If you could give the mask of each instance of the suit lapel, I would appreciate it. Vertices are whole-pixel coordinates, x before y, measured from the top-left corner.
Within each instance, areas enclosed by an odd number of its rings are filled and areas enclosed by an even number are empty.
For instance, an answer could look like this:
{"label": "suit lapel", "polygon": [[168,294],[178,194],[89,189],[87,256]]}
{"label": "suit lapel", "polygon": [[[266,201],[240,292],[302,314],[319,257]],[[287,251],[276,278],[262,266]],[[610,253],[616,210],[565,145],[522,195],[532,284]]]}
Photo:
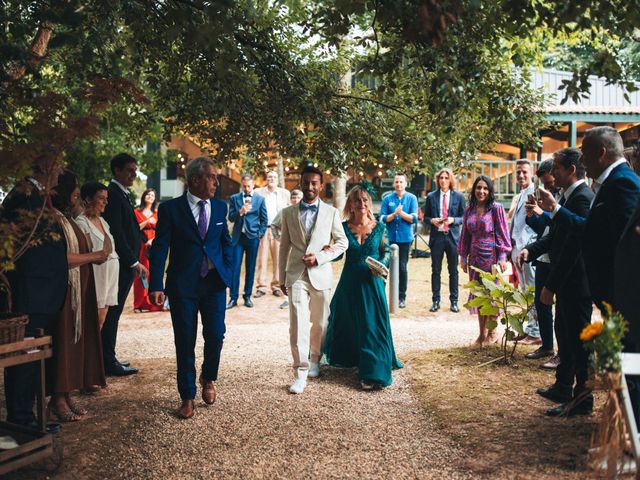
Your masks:
{"label": "suit lapel", "polygon": [[213,220],[214,214],[214,209],[212,199],[208,200],[210,207],[210,212],[208,222],[207,231],[205,237],[205,241],[209,238],[209,234],[212,229],[212,227],[214,224]]}
{"label": "suit lapel", "polygon": [[187,223],[189,223],[198,237],[200,237],[197,225],[191,209],[188,201],[186,193],[181,197],[180,206],[181,211],[182,209],[182,214],[187,217]]}
{"label": "suit lapel", "polygon": [[441,190],[439,189],[438,188],[436,196],[435,194],[436,206],[436,210],[438,218],[442,217],[441,207],[442,209],[441,194]]}

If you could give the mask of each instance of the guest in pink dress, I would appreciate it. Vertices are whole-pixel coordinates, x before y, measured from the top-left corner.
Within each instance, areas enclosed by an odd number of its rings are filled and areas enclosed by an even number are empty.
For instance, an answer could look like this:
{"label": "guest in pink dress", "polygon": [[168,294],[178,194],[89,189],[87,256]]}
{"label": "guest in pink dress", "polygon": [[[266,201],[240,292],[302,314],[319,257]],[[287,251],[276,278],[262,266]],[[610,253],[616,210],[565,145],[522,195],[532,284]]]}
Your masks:
{"label": "guest in pink dress", "polygon": [[[498,263],[504,270],[511,247],[504,207],[495,201],[493,183],[487,176],[479,176],[473,184],[468,205],[463,218],[461,235],[458,250],[461,266],[464,272],[468,272],[470,280],[480,280],[479,272],[469,268],[469,265],[490,273],[492,265]],[[469,308],[470,312],[478,314],[479,326],[479,335],[474,343],[478,345],[485,343],[495,343],[498,339],[495,329],[489,330],[485,327],[488,320],[496,320],[496,316],[480,315],[478,308]],[[475,297],[470,293],[469,301]]]}

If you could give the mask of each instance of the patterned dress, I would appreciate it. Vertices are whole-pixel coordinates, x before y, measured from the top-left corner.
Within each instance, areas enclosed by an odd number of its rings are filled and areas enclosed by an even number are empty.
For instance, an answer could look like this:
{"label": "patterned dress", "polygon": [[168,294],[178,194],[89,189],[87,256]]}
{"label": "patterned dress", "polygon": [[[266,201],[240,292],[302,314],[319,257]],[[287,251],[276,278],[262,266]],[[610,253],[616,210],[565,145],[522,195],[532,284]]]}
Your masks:
{"label": "patterned dress", "polygon": [[[461,235],[458,247],[458,251],[461,257],[467,260],[467,264],[487,272],[491,272],[491,266],[500,261],[505,261],[511,249],[511,245],[504,207],[498,203],[494,203],[490,209],[481,214],[478,213],[476,208],[467,207],[463,218]],[[479,273],[469,268],[468,272],[470,280],[479,280]],[[471,313],[478,313],[478,308],[469,308]],[[470,294],[469,300],[475,297]]]}

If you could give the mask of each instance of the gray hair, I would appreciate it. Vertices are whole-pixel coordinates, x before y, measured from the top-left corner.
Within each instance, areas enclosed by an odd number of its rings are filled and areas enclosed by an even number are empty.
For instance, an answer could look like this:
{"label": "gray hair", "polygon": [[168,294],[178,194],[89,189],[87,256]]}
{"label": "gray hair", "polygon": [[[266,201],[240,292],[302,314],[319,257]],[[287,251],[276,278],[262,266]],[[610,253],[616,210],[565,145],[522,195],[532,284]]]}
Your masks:
{"label": "gray hair", "polygon": [[214,166],[214,162],[208,157],[201,156],[194,159],[188,162],[185,168],[185,174],[188,186],[192,184],[191,183],[194,178],[202,178],[205,174],[205,168],[207,165]]}
{"label": "gray hair", "polygon": [[586,130],[583,142],[588,139],[594,142],[598,147],[607,149],[607,158],[619,158],[624,156],[624,146],[622,138],[615,128],[608,126],[599,126]]}
{"label": "gray hair", "polygon": [[528,159],[524,158],[523,158],[516,161],[516,166],[525,165],[529,166],[530,168],[532,167],[531,163]]}
{"label": "gray hair", "polygon": [[291,197],[295,195],[296,196],[303,196],[303,192],[302,191],[298,189],[295,189],[291,191],[290,194]]}

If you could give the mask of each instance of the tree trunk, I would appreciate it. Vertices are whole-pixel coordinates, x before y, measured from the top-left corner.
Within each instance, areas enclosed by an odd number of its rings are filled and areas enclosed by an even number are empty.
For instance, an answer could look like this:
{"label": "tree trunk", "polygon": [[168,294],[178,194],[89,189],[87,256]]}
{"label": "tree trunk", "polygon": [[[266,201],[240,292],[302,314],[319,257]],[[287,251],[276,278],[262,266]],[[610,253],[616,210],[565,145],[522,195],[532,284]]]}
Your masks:
{"label": "tree trunk", "polygon": [[277,152],[277,164],[278,182],[278,186],[282,188],[286,188],[286,184],[285,180],[284,171],[283,159],[279,152],[278,154]]}
{"label": "tree trunk", "polygon": [[31,44],[26,62],[15,66],[6,73],[10,81],[18,81],[25,75],[28,67],[35,68],[42,62],[47,52],[48,45],[52,36],[54,24],[48,20],[41,23]]}
{"label": "tree trunk", "polygon": [[346,202],[346,195],[347,177],[346,173],[340,176],[333,179],[333,203],[334,207],[341,211],[344,207]]}

